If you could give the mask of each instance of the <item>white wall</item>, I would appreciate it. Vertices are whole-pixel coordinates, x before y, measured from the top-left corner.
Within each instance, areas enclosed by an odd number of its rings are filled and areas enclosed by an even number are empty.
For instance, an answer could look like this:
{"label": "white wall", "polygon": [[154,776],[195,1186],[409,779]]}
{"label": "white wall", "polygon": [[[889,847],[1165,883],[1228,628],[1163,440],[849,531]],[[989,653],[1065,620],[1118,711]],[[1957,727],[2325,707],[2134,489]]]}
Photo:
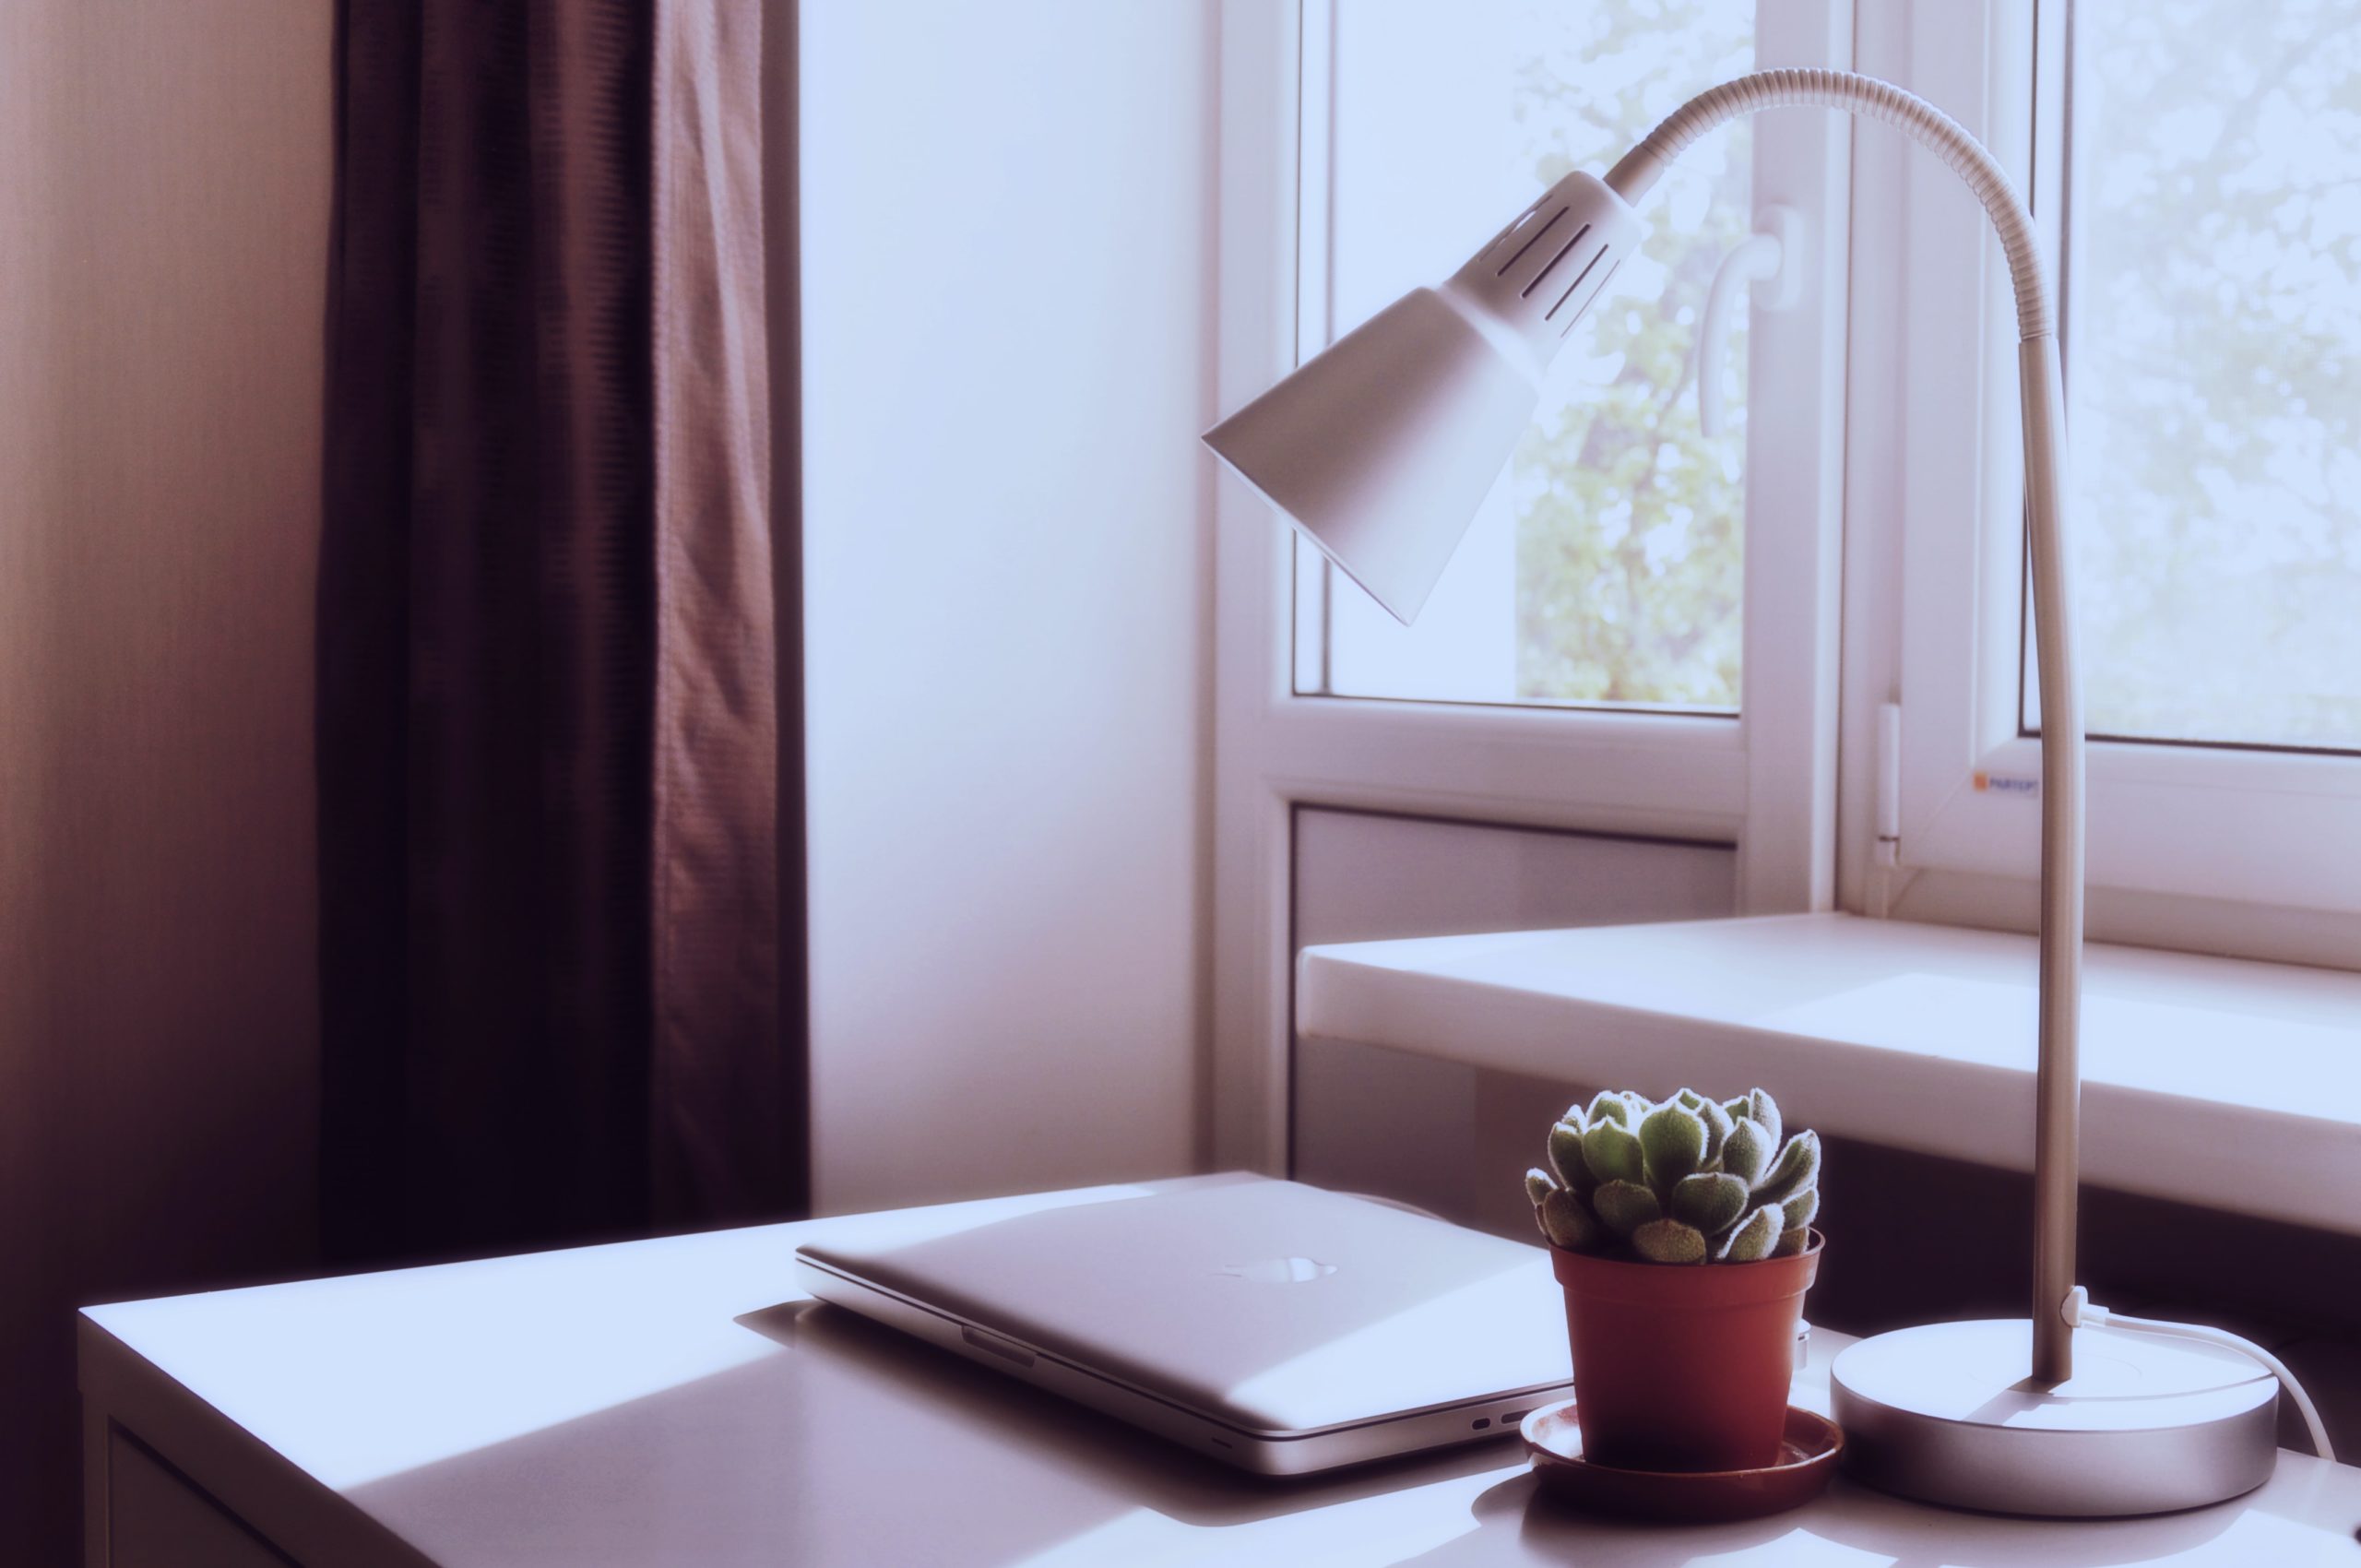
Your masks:
{"label": "white wall", "polygon": [[800,7],[803,472],[814,1165],[817,1206],[828,1211],[1182,1170],[1193,1163],[1202,1012],[1208,476],[1194,438],[1210,410],[1215,7],[1192,0],[923,0],[888,5],[806,0]]}
{"label": "white wall", "polygon": [[77,1512],[71,1306],[303,1266],[312,1252],[315,1053],[311,679],[326,227],[331,177],[330,6],[314,0],[188,5],[139,0],[7,0],[0,6],[0,1558],[65,1562]]}

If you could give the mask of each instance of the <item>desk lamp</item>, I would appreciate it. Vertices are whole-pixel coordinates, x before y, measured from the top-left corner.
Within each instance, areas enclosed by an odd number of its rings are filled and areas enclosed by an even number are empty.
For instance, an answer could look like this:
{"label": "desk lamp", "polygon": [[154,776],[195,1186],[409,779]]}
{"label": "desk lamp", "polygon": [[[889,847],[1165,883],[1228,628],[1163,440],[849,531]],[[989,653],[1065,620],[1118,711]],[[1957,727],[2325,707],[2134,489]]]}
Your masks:
{"label": "desk lamp", "polygon": [[2044,719],[2033,1293],[2030,1318],[1929,1324],[1863,1339],[1833,1364],[1832,1395],[1857,1474],[1886,1490],[1961,1507],[2048,1515],[2130,1515],[2191,1507],[2242,1493],[2267,1479],[2275,1460],[2275,1386],[2248,1363],[2138,1335],[2101,1335],[2077,1324],[2105,1320],[2075,1285],[2079,1109],[2078,1021],[2083,904],[2083,733],[2061,519],[2062,390],[2051,303],[2031,217],[1990,152],[1941,111],[1888,82],[1834,69],[1780,69],[1749,75],[1702,93],[1667,117],[1602,179],[1577,171],[1550,187],[1439,289],[1418,288],[1352,331],[1207,433],[1206,444],[1345,573],[1406,624],[1417,615],[1534,411],[1544,368],[1639,241],[1638,203],[1674,158],[1704,133],[1741,114],[1785,106],[1827,106],[1889,124],[1932,151],[1981,199],[2005,250],[2015,291],[2035,627]]}

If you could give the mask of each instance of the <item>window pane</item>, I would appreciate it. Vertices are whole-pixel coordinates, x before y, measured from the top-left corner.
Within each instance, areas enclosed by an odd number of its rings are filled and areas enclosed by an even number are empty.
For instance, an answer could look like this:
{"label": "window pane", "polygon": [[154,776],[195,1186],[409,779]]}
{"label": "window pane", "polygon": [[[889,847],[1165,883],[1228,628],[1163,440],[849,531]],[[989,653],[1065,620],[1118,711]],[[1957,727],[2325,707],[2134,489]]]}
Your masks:
{"label": "window pane", "polygon": [[[1402,628],[1347,581],[1326,582],[1316,555],[1299,552],[1298,688],[1351,695],[1468,701],[1663,705],[1733,711],[1738,704],[1741,632],[1744,304],[1718,366],[1731,388],[1729,429],[1711,442],[1699,430],[1692,386],[1694,341],[1707,286],[1721,257],[1746,234],[1750,215],[1749,130],[1743,123],[1716,132],[1681,158],[1646,205],[1644,254],[1625,267],[1557,363],[1537,417],[1415,628]],[[1543,186],[1576,166],[1601,172],[1690,94],[1751,67],[1754,0],[1347,0],[1335,7],[1333,142],[1326,213],[1325,277],[1306,279],[1306,300],[1326,300],[1330,336],[1348,329],[1412,287],[1445,278]],[[1325,622],[1326,644],[1308,637],[1301,621]]]}
{"label": "window pane", "polygon": [[2240,0],[2075,0],[2066,315],[2072,526],[2077,536],[2090,731],[2115,736],[2361,748],[2361,8],[2345,0],[2255,6]]}

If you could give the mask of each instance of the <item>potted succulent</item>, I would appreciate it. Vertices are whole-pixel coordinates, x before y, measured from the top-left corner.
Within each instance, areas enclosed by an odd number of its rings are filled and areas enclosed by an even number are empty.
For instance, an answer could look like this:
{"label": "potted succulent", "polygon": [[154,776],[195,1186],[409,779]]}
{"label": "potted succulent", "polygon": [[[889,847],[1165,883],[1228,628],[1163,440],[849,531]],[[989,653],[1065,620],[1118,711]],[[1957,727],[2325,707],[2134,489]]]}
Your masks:
{"label": "potted succulent", "polygon": [[1727,1470],[1766,1467],[1779,1457],[1803,1296],[1815,1277],[1821,1241],[1810,1226],[1818,1212],[1819,1138],[1809,1130],[1784,1137],[1779,1108],[1760,1087],[1744,1097],[1718,1102],[1686,1089],[1657,1104],[1631,1092],[1607,1091],[1570,1110],[1548,1134],[1547,1167],[1528,1170],[1525,1182],[1565,1293],[1575,1376],[1575,1409],[1586,1457],[1595,1464],[1645,1470]]}

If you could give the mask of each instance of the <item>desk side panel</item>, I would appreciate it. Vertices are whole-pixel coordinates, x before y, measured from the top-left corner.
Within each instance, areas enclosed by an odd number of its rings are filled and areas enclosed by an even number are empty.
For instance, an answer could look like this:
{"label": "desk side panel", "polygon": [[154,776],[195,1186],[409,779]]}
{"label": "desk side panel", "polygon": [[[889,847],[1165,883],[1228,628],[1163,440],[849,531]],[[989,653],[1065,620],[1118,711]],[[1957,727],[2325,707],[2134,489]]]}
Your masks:
{"label": "desk side panel", "polygon": [[435,1568],[429,1559],[231,1420],[85,1316],[78,1321],[77,1365],[84,1416],[86,1568],[135,1568],[139,1562],[187,1562],[187,1556],[124,1556],[137,1544],[109,1529],[126,1509],[158,1501],[145,1476],[130,1484],[112,1465],[124,1454],[125,1434],[198,1494],[286,1557],[256,1559],[280,1568],[290,1560],[301,1568]]}
{"label": "desk side panel", "polygon": [[118,1427],[110,1423],[107,1434],[105,1568],[296,1568],[292,1561]]}

